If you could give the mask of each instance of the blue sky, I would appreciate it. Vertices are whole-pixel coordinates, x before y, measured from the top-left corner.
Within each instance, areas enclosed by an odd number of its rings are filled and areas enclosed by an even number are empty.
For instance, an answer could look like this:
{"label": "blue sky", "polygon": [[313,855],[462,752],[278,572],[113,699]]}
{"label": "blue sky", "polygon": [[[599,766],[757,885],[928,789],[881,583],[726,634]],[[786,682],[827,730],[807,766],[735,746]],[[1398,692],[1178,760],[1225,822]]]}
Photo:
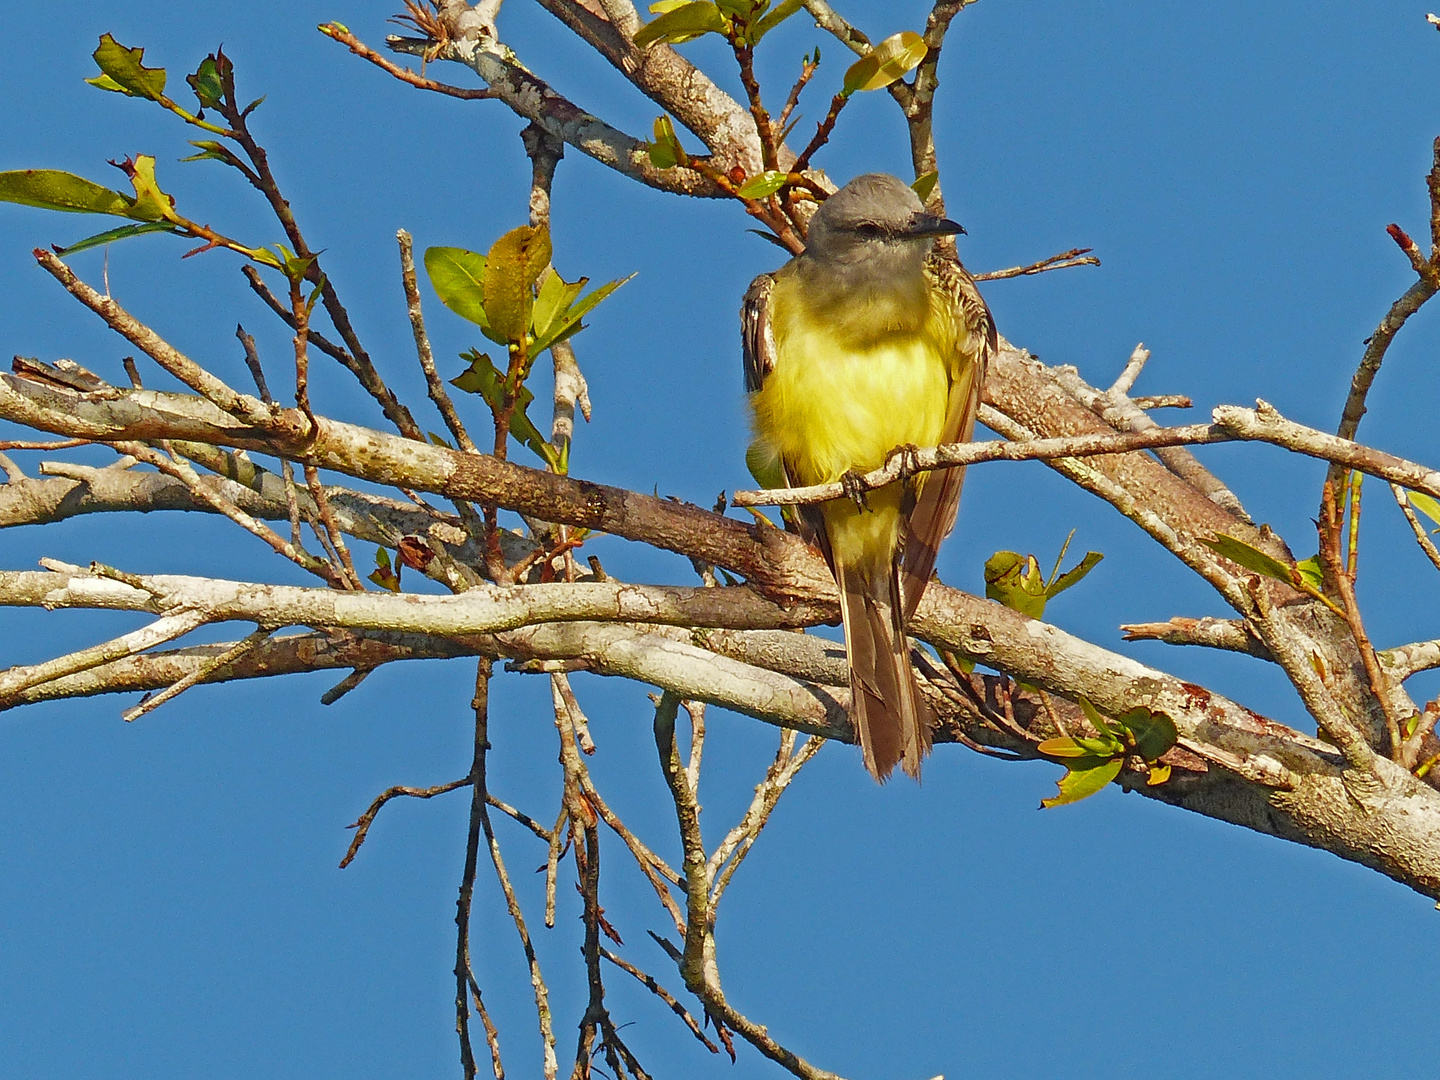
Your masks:
{"label": "blue sky", "polygon": [[[718,940],[730,999],[816,1063],[853,1077],[1308,1077],[1417,1074],[1434,1060],[1423,1004],[1440,921],[1429,901],[1353,864],[1109,790],[1079,806],[1036,812],[1058,769],[998,764],[946,746],[928,763],[924,785],[873,785],[850,748],[830,747],[803,774],[725,900]],[[465,796],[388,807],[354,867],[336,870],[354,816],[388,784],[438,784],[468,769],[468,664],[382,670],[333,708],[317,703],[331,677],[196,690],[127,727],[119,698],[39,707],[0,717],[0,763],[8,796],[0,815],[0,1074],[19,1077],[425,1077],[453,1074],[453,896],[463,857]],[[1297,420],[1332,428],[1363,341],[1411,275],[1385,224],[1425,234],[1440,38],[1410,2],[1127,3],[985,0],[961,13],[947,46],[935,121],[945,183],[968,265],[983,271],[1090,245],[1105,265],[985,287],[1003,334],[1106,385],[1139,340],[1155,352],[1136,392],[1192,394],[1198,409],[1263,397]],[[496,103],[450,101],[404,88],[313,30],[332,17],[378,45],[389,0],[255,0],[242,6],[60,1],[0,10],[10,60],[0,71],[0,169],[55,166],[118,184],[105,159],[152,152],[164,183],[198,219],[263,243],[280,237],[254,195],[215,164],[180,165],[186,133],[156,108],[86,87],[96,37],[107,30],[179,76],[223,42],[245,93],[269,95],[254,119],[289,196],[383,372],[412,404],[424,401],[398,282],[393,233],[480,250],[524,218],[528,173],[515,118]],[[596,405],[572,457],[577,475],[703,502],[747,484],[735,311],[746,282],[778,261],[734,206],[685,202],[632,186],[570,150],[555,182],[555,263],[567,277],[639,275],[600,310],[577,346]],[[1278,675],[1244,659],[1118,642],[1118,623],[1222,612],[1217,598],[1119,516],[1033,465],[972,469],[958,530],[941,555],[945,581],[978,590],[984,558],[999,548],[1052,556],[1068,531],[1107,560],[1047,613],[1066,629],[1202,682],[1288,724],[1307,721]],[[278,365],[287,341],[221,252],[181,262],[179,242],[152,236],[111,250],[111,289],[178,345],[240,384],[239,320]],[[9,531],[0,537],[0,566],[27,569],[42,555],[156,571],[295,581],[287,566],[226,523],[157,516]],[[97,232],[86,219],[0,205],[0,345],[9,353],[76,360],[117,377],[124,347],[32,265],[30,248]],[[666,852],[676,848],[650,741],[646,687],[577,678],[600,748],[593,768],[621,812]],[[1432,636],[1436,582],[1379,485],[1371,488],[1360,596],[1378,645]],[[585,108],[642,135],[656,112],[537,6],[509,0],[500,27],[522,60]],[[1361,434],[1383,448],[1434,462],[1437,324],[1423,311],[1392,348]],[[554,813],[556,771],[545,684],[513,674],[495,688],[493,790],[541,817]],[[1308,554],[1322,468],[1266,449],[1214,448],[1205,454],[1255,514]],[[477,907],[475,953],[513,1076],[537,1075],[538,1050],[519,950],[487,877]],[[658,1002],[614,975],[608,1002],[653,1076],[773,1077],[780,1072],[746,1049],[737,1065],[705,1055]],[[712,837],[739,812],[773,748],[773,732],[740,717],[715,716],[704,804]],[[0,610],[0,665],[40,660],[134,625],[121,616]],[[822,163],[834,178],[906,166],[894,104],[878,93],[856,101]],[[607,846],[604,902],[634,962],[677,984],[644,931],[665,924],[617,846]],[[558,930],[540,933],[564,1057],[578,1013],[578,899],[564,885]],[[767,40],[760,69],[778,94],[801,53],[819,42],[826,60],[802,109],[815,119],[845,60],[799,16]],[[592,548],[612,571],[635,580],[690,581],[682,561],[602,538]],[[380,425],[369,399],[327,369],[316,402],[329,414]],[[923,25],[923,4],[844,5],[873,36]],[[538,923],[537,842],[502,823],[503,839]],[[430,298],[436,354],[456,371],[473,336]],[[684,49],[731,85],[722,53],[699,41]],[[98,281],[102,256],[90,252],[74,265]]]}

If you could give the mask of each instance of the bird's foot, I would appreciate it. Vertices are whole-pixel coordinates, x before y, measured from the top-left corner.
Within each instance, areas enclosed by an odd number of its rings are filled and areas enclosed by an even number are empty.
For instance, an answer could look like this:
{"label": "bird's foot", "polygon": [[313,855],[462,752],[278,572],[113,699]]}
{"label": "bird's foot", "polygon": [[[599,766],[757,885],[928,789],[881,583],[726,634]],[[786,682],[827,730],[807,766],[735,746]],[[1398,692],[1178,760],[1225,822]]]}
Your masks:
{"label": "bird's foot", "polygon": [[841,477],[839,481],[846,496],[854,503],[858,510],[865,512],[869,511],[867,492],[863,474],[855,470],[847,470]]}
{"label": "bird's foot", "polygon": [[919,448],[912,443],[898,446],[888,454],[885,463],[887,468],[892,460],[899,458],[899,479],[907,480],[920,472]]}

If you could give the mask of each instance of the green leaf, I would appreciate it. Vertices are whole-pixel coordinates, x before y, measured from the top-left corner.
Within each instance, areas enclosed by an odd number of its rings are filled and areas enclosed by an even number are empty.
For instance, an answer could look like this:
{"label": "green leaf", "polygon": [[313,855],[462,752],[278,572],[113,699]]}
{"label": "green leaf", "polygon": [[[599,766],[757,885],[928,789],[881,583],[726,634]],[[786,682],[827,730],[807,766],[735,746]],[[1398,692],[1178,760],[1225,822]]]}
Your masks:
{"label": "green leaf", "polygon": [[842,94],[848,96],[857,92],[881,89],[898,80],[921,63],[927,54],[928,48],[920,35],[910,31],[903,31],[885,39],[848,68],[844,78]]}
{"label": "green leaf", "polygon": [[140,223],[122,226],[94,235],[62,248],[56,249],[56,254],[63,257],[82,251],[144,234],[158,232],[177,233],[177,229],[172,223],[160,221]]}
{"label": "green leaf", "polygon": [[1168,781],[1171,775],[1172,766],[1168,764],[1152,764],[1147,779],[1147,786],[1157,786]]}
{"label": "green leaf", "polygon": [[984,575],[987,597],[1029,617],[1039,619],[1043,614],[1046,601],[1045,582],[1038,563],[1033,556],[1001,550],[985,562]]}
{"label": "green leaf", "polygon": [[377,569],[368,576],[368,580],[380,587],[398,593],[401,587],[399,575],[397,571],[401,564],[397,561],[396,565],[397,570],[392,570],[391,562],[388,553],[384,547],[377,547],[375,558]]}
{"label": "green leaf", "polygon": [[660,15],[655,19],[641,27],[633,36],[633,43],[639,48],[644,48],[655,42],[664,41],[671,44],[681,43],[706,33],[724,33],[729,27],[729,20],[711,0],[693,0]]}
{"label": "green leaf", "polygon": [[202,152],[180,159],[181,162],[191,162],[205,160],[217,160],[237,168],[243,167],[237,156],[221,143],[209,140],[194,140],[189,144],[198,148]]}
{"label": "green leaf", "polygon": [[135,190],[136,200],[127,215],[142,220],[178,220],[174,210],[174,199],[160,189],[155,174],[156,159],[152,156],[141,154],[121,162],[119,166],[126,174]]}
{"label": "green leaf", "polygon": [[1118,757],[1108,760],[1089,758],[1077,759],[1074,765],[1069,766],[1066,775],[1057,782],[1058,794],[1041,802],[1042,808],[1049,808],[1077,802],[1097,793],[1117,777],[1123,765],[1123,758]]}
{"label": "green leaf", "polygon": [[1104,558],[1103,554],[1091,551],[1087,553],[1082,562],[1053,581],[1045,590],[1045,598],[1048,600],[1079,583]]}
{"label": "green leaf", "polygon": [[450,449],[454,449],[453,444],[443,437],[433,432],[427,432],[427,438],[432,444]]}
{"label": "green leaf", "polygon": [[478,325],[489,339],[497,341],[485,312],[483,286],[486,270],[486,256],[463,249],[451,247],[430,247],[425,252],[424,263],[433,288],[443,304],[460,316]]}
{"label": "green leaf", "polygon": [[1119,738],[1119,729],[1103,716],[1099,712],[1084,696],[1080,695],[1076,700],[1087,718],[1100,734],[1102,739],[1107,737],[1114,743],[1112,753],[1119,753],[1123,748],[1123,744]]}
{"label": "green leaf", "polygon": [[1295,569],[1301,578],[1313,588],[1318,591],[1323,587],[1324,575],[1318,554],[1297,563]]}
{"label": "green leaf", "polygon": [[107,32],[102,36],[93,56],[102,73],[99,77],[85,81],[97,87],[151,100],[159,100],[163,95],[167,79],[165,68],[144,68],[142,61],[144,48],[127,48],[119,43]]}
{"label": "green leaf", "polygon": [[[566,283],[552,267],[542,277],[538,289],[532,316],[532,331],[536,341],[543,339],[555,325],[557,317],[562,315],[580,294],[589,279],[583,278],[574,283]],[[542,351],[545,345],[532,349],[536,352]]]}
{"label": "green leaf", "polygon": [[803,0],[784,0],[753,26],[748,38],[752,44],[757,43],[767,34],[781,23],[799,11],[803,5]]}
{"label": "green leaf", "polygon": [[507,232],[494,243],[486,257],[486,270],[482,285],[485,313],[495,334],[512,344],[524,343],[529,329],[534,299],[534,285],[551,259],[551,245],[548,229],[544,227],[521,226]]}
{"label": "green leaf", "polygon": [[788,174],[784,172],[771,170],[760,173],[750,178],[738,189],[737,193],[741,198],[750,199],[761,199],[773,194],[786,184]]}
{"label": "green leaf", "polygon": [[195,73],[186,76],[186,82],[192,88],[202,108],[213,108],[218,106],[223,99],[223,82],[216,57],[212,54],[204,59]]}
{"label": "green leaf", "polygon": [[1407,490],[1407,495],[1413,506],[1437,525],[1440,525],[1440,501],[1422,493]]}
{"label": "green leaf", "polygon": [[83,81],[100,89],[111,92],[126,93],[124,87],[108,76],[103,74]]}
{"label": "green leaf", "polygon": [[121,193],[101,186],[76,175],[58,170],[19,170],[0,173],[0,200],[58,211],[82,213],[100,213],[124,217],[131,217],[134,201]]}
{"label": "green leaf", "polygon": [[1157,760],[1177,744],[1178,737],[1174,722],[1167,714],[1154,712],[1144,707],[1137,707],[1115,718],[1116,723],[1123,727],[1132,736],[1135,753],[1148,762]]}
{"label": "green leaf", "polygon": [[[625,278],[612,281],[600,286],[572,304],[568,304],[561,314],[552,321],[544,334],[536,336],[530,345],[532,357],[584,329],[581,319],[616,290],[634,277],[633,273]],[[579,286],[567,286],[568,290]],[[585,278],[578,285],[583,285]]]}
{"label": "green leaf", "polygon": [[648,154],[652,164],[657,168],[664,169],[672,168],[687,161],[687,157],[677,138],[670,117],[663,115],[655,119],[653,126],[655,141],[648,146]]}
{"label": "green leaf", "polygon": [[1299,576],[1291,567],[1269,555],[1237,539],[1220,533],[1214,540],[1200,537],[1198,541],[1223,557],[1259,574],[1293,585]]}
{"label": "green leaf", "polygon": [[933,170],[920,176],[910,185],[912,189],[923,203],[927,201],[934,190],[939,178],[938,171]]}
{"label": "green leaf", "polygon": [[[471,350],[460,357],[471,362],[469,369],[450,382],[463,391],[481,395],[494,412],[503,408],[504,377],[488,355]],[[531,391],[522,385],[516,397],[516,405],[510,420],[510,434],[538,455],[548,464],[554,466],[558,461],[555,451],[529,418],[526,411],[533,398]]]}
{"label": "green leaf", "polygon": [[717,0],[713,0],[717,8],[723,13],[730,16],[745,19],[752,17],[758,9],[768,6],[768,0]]}
{"label": "green leaf", "polygon": [[1040,752],[1049,756],[1067,758],[1075,758],[1088,757],[1102,759],[1108,759],[1120,753],[1124,748],[1112,740],[1084,737],[1058,737],[1042,741],[1036,748]]}

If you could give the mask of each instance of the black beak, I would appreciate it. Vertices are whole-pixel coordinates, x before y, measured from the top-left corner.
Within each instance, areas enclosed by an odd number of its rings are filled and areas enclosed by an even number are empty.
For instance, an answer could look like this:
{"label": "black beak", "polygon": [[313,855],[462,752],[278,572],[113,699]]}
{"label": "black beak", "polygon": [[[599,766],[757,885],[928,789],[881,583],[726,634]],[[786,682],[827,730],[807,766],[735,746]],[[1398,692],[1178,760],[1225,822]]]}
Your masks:
{"label": "black beak", "polygon": [[960,224],[949,219],[941,218],[927,214],[922,214],[913,219],[910,227],[907,231],[910,236],[919,237],[932,237],[965,234],[966,230]]}

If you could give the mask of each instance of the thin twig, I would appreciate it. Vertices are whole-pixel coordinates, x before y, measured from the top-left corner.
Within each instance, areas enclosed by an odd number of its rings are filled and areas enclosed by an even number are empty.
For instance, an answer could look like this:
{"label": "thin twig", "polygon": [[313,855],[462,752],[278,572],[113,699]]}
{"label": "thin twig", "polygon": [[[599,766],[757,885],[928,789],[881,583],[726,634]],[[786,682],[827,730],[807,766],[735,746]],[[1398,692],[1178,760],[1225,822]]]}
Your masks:
{"label": "thin twig", "polygon": [[1044,272],[1082,266],[1098,266],[1102,264],[1098,257],[1087,254],[1094,249],[1084,248],[1076,248],[1052,256],[1031,264],[993,271],[978,273],[973,275],[975,281],[991,281],[1039,274]]}
{"label": "thin twig", "polygon": [[[485,772],[488,743],[488,695],[491,661],[482,657],[477,664],[476,694],[472,702],[476,718],[476,736],[470,780],[473,786],[470,828],[467,843],[466,867],[457,908],[457,923],[460,933],[457,942],[457,978],[461,992],[457,1000],[457,1024],[461,1030],[462,1057],[469,1053],[467,1008],[464,1003],[465,974],[469,971],[469,917],[479,837],[482,831],[529,969],[543,1048],[543,1067],[545,1080],[555,1080],[558,1070],[548,991],[527,927],[487,811]],[[467,1078],[474,1075],[473,1055],[467,1067]]]}
{"label": "thin twig", "polygon": [[425,377],[429,395],[461,450],[471,453],[479,452],[460,419],[437,371],[430,343],[426,332],[413,255],[413,239],[406,230],[401,229],[396,234],[400,252],[402,272],[402,285],[405,295],[419,362]]}
{"label": "thin twig", "polygon": [[1390,487],[1397,503],[1410,525],[1418,543],[1422,550],[1435,567],[1440,571],[1440,551],[1430,539],[1426,529],[1411,507],[1404,488],[1397,484],[1391,483]]}
{"label": "thin twig", "polygon": [[334,587],[342,588],[344,579],[327,563],[285,539],[200,481],[199,475],[186,463],[163,454],[144,444],[133,442],[117,442],[108,444],[119,453],[133,457],[182,482],[199,500],[268,544],[271,548]]}
{"label": "thin twig", "polygon": [[159,693],[145,698],[136,706],[123,712],[121,717],[127,722],[131,722],[159,707],[195,685],[212,677],[215,673],[251,652],[271,636],[273,630],[260,628],[222,653],[198,666],[194,671]]}
{"label": "thin twig", "polygon": [[307,463],[303,468],[308,490],[319,514],[324,536],[337,555],[336,576],[352,591],[364,591],[364,587],[355,568],[341,529],[321,483],[318,471],[314,466]]}
{"label": "thin twig", "polygon": [[212,620],[207,612],[197,609],[182,609],[163,615],[145,627],[103,643],[35,665],[15,666],[0,672],[0,706],[4,706],[26,690],[63,677],[83,672],[118,659],[134,655],[183,636]]}
{"label": "thin twig", "polygon": [[1142,342],[1137,344],[1123,369],[1108,391],[1109,394],[1127,396],[1152,354]]}
{"label": "thin twig", "polygon": [[607,949],[601,948],[600,955],[633,976],[643,985],[663,1001],[682,1021],[702,1044],[714,1054],[720,1054],[719,1048],[705,1036],[700,1026],[678,1000],[652,977]]}
{"label": "thin twig", "polygon": [[480,100],[492,98],[496,96],[491,90],[480,88],[463,88],[438,82],[394,63],[368,46],[335,23],[329,23],[322,27],[322,32],[334,40],[347,46],[351,52],[373,63],[401,81],[418,88],[465,100]]}
{"label": "thin twig", "polygon": [[429,799],[472,784],[469,775],[460,779],[428,788],[418,788],[398,785],[388,788],[377,797],[360,817],[348,827],[357,830],[346,853],[339,864],[340,869],[346,868],[353,861],[368,835],[369,830],[380,810],[391,800],[398,797]]}
{"label": "thin twig", "polygon": [[1319,525],[1319,557],[1328,579],[1340,596],[1342,613],[1359,652],[1371,690],[1383,714],[1388,741],[1387,754],[1395,761],[1401,751],[1400,719],[1393,707],[1389,678],[1372,647],[1361,616],[1352,578],[1348,571],[1345,550],[1342,543],[1344,487],[1333,488],[1327,480],[1324,489],[1327,497],[1322,501],[1322,519]]}

